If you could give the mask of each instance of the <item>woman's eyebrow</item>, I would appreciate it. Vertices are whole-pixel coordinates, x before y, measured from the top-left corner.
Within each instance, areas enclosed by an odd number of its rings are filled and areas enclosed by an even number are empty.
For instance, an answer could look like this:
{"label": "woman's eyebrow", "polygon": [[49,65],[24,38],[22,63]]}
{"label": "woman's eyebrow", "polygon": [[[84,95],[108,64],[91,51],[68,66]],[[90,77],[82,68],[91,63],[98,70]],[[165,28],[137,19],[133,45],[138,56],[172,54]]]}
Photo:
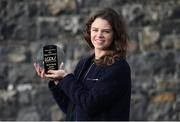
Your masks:
{"label": "woman's eyebrow", "polygon": [[90,27],[93,29],[99,29],[96,27]]}
{"label": "woman's eyebrow", "polygon": [[[105,28],[101,30],[105,30],[112,31],[112,29],[110,28]],[[91,28],[94,29],[98,29],[100,28],[94,27]]]}

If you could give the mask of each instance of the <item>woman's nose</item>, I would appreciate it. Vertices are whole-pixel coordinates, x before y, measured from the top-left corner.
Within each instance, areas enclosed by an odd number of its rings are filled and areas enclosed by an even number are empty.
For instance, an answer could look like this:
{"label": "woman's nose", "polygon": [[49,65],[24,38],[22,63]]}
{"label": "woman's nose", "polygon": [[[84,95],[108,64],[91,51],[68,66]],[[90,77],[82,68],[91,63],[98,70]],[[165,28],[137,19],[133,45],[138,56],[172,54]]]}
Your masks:
{"label": "woman's nose", "polygon": [[100,31],[99,30],[97,34],[98,36],[99,37],[103,37],[103,33]]}

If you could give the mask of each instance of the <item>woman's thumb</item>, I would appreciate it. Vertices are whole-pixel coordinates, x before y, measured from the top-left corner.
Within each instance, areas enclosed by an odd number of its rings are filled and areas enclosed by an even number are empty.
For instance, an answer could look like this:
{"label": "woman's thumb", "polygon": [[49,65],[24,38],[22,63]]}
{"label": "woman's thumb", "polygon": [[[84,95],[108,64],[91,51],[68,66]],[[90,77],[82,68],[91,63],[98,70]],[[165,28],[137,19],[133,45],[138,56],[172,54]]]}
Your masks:
{"label": "woman's thumb", "polygon": [[64,67],[64,63],[62,62],[59,67],[59,69],[63,69]]}

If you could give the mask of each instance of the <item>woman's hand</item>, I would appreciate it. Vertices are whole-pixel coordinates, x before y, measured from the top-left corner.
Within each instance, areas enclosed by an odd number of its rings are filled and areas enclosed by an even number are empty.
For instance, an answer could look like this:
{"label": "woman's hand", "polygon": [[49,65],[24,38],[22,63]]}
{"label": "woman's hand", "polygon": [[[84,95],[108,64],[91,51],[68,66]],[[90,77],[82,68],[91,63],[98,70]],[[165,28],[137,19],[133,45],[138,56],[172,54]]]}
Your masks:
{"label": "woman's hand", "polygon": [[45,80],[45,70],[42,68],[41,68],[39,64],[35,63],[34,62],[34,66],[38,76]]}
{"label": "woman's hand", "polygon": [[63,71],[64,63],[61,63],[59,69],[57,70],[48,70],[48,73],[47,71],[48,74],[45,74],[45,70],[39,66],[39,64],[34,63],[34,66],[37,73],[39,77],[40,77],[45,80],[46,79],[52,79],[56,85],[57,85],[59,81],[67,75],[67,73],[66,73],[64,69]]}
{"label": "woman's hand", "polygon": [[55,84],[57,85],[60,80],[64,78],[67,74],[65,70],[63,69],[64,65],[64,63],[61,63],[61,64],[58,70],[48,70],[47,74],[45,74],[45,78],[48,78],[53,79]]}
{"label": "woman's hand", "polygon": [[50,78],[56,80],[61,80],[66,74],[65,70],[63,70],[64,65],[65,64],[61,63],[58,70],[48,70],[47,74],[45,74],[46,79],[47,78]]}

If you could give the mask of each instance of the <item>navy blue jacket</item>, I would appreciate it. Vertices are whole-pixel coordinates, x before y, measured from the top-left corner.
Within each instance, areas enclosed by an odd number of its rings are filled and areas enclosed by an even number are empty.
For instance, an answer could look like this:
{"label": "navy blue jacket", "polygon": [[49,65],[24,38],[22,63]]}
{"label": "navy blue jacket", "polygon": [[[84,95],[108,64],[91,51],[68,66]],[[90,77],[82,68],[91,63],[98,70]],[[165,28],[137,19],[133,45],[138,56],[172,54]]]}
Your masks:
{"label": "navy blue jacket", "polygon": [[109,66],[98,66],[94,63],[92,61],[93,56],[91,56],[80,60],[75,69],[74,73],[66,76],[60,81],[58,85],[55,85],[53,81],[49,81],[49,87],[57,103],[61,109],[66,114],[67,120],[129,120],[130,105],[131,87],[131,73],[130,68],[127,62],[123,58],[119,58],[115,63]]}

